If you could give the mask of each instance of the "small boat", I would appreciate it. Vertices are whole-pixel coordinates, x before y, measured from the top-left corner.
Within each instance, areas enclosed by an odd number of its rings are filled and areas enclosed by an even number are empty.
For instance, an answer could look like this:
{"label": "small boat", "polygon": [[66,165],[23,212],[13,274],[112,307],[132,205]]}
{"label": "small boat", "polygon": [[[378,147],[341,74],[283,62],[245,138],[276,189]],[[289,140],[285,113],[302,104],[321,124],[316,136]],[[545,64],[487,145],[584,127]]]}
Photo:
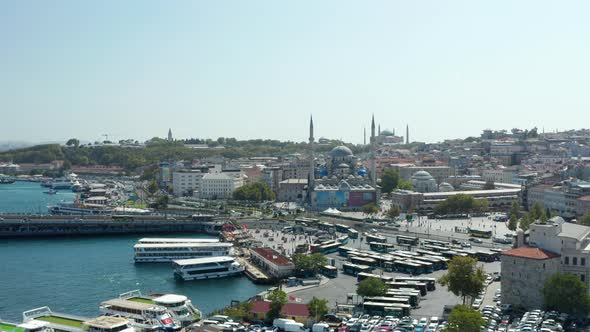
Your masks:
{"label": "small boat", "polygon": [[43,193],[50,195],[58,194],[57,193],[57,191],[53,189],[48,190],[50,191],[46,191]]}

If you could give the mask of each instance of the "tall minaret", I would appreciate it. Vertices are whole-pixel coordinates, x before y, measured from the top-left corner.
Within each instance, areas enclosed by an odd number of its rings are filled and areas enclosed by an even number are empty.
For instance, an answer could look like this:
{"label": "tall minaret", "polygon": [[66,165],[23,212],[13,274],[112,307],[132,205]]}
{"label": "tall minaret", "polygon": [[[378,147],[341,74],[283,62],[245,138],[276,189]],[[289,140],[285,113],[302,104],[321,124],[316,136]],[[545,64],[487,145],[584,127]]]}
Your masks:
{"label": "tall minaret", "polygon": [[375,189],[376,187],[376,143],[375,130],[375,126],[374,115],[372,116],[371,131],[371,151],[370,155],[371,161],[371,175],[372,185]]}
{"label": "tall minaret", "polygon": [[406,144],[410,144],[409,133],[409,126],[407,123],[406,130]]}
{"label": "tall minaret", "polygon": [[315,179],[315,168],[314,151],[313,147],[314,143],[314,137],[313,118],[314,117],[310,116],[310,126],[309,130],[310,136],[309,135],[310,155],[310,167],[308,183],[308,190],[310,202],[311,202],[311,192],[313,191]]}
{"label": "tall minaret", "polygon": [[167,139],[168,141],[172,141],[173,140],[172,131],[171,133],[171,128],[169,128],[168,136]]}
{"label": "tall minaret", "polygon": [[364,143],[362,144],[366,145],[366,127],[364,127],[363,135],[364,141],[363,141]]}
{"label": "tall minaret", "polygon": [[380,123],[378,126],[377,136],[380,136],[381,134]]}

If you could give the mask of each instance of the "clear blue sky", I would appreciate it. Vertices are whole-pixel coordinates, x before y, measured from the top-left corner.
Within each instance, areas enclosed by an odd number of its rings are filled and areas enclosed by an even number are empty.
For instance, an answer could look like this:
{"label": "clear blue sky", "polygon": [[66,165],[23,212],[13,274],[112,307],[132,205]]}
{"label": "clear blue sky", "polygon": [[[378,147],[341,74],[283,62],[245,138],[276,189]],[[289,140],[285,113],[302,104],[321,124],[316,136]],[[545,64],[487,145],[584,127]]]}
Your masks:
{"label": "clear blue sky", "polygon": [[590,96],[588,90],[590,75],[590,2],[586,1],[358,1],[58,1],[0,1],[0,105],[2,124],[0,140],[59,140],[74,137],[94,141],[109,133],[114,139],[164,137],[171,126],[175,137],[224,137],[306,140],[309,116],[313,113],[317,135],[360,143],[372,113],[381,127],[402,132],[408,122],[413,140],[433,141],[479,134],[483,128],[543,127],[547,130],[588,127]]}

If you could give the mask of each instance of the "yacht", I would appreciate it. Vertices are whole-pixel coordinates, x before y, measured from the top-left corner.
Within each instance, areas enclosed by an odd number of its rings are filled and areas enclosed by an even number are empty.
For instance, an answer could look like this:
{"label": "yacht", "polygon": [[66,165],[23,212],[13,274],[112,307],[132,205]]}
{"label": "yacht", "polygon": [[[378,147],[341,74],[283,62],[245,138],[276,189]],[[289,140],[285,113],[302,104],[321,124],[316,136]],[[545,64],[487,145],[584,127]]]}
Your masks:
{"label": "yacht", "polygon": [[135,262],[169,262],[174,260],[183,259],[207,257],[211,257],[226,256],[230,255],[233,245],[230,243],[219,242],[209,243],[192,242],[194,243],[141,243],[134,245],[134,256]]}
{"label": "yacht", "polygon": [[142,295],[138,289],[133,291],[127,292],[120,295],[120,298],[125,299],[142,301],[146,303],[150,303],[167,308],[172,315],[172,317],[180,322],[181,326],[186,327],[198,321],[202,317],[202,313],[198,310],[186,296],[174,294],[154,294],[147,296]]}
{"label": "yacht", "polygon": [[170,311],[166,308],[150,302],[143,301],[140,299],[129,299],[118,298],[102,302],[99,310],[108,316],[114,316],[123,317],[129,320],[131,325],[136,329],[142,331],[176,331],[181,329],[180,323],[174,320]]}
{"label": "yacht", "polygon": [[173,264],[175,277],[186,281],[191,280],[195,280],[217,278],[240,275],[244,272],[245,267],[237,262],[233,257],[224,256],[222,257],[198,258],[191,259],[175,260]]}

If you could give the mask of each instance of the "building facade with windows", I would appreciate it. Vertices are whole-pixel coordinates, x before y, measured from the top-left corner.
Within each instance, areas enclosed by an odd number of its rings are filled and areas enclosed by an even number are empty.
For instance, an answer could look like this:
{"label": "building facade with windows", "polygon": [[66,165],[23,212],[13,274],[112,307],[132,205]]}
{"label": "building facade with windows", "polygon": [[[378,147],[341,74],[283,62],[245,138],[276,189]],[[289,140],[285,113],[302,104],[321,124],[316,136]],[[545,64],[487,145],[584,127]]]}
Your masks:
{"label": "building facade with windows", "polygon": [[281,279],[292,275],[295,270],[295,266],[293,262],[273,249],[269,248],[250,248],[251,260],[254,264],[258,266],[268,275],[272,278]]}
{"label": "building facade with windows", "polygon": [[200,198],[209,199],[221,199],[230,198],[235,190],[242,184],[241,180],[223,173],[217,173],[213,174],[206,174],[202,177],[199,195]]}

